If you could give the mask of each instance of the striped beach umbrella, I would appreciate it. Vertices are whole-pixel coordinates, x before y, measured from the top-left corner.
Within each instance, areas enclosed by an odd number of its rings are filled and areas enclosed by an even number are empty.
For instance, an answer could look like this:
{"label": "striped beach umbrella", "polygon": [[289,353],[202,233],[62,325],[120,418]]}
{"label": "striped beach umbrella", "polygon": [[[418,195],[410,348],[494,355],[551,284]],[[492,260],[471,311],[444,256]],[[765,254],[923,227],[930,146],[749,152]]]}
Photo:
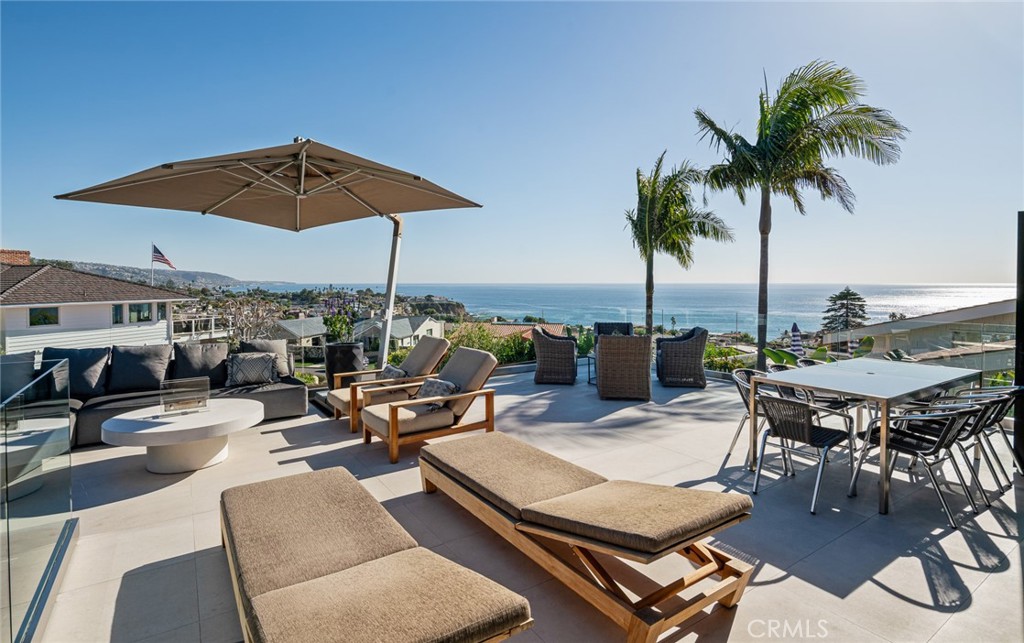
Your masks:
{"label": "striped beach umbrella", "polygon": [[802,337],[797,324],[793,323],[791,331],[791,343],[790,350],[800,356],[804,356],[805,352],[802,345]]}

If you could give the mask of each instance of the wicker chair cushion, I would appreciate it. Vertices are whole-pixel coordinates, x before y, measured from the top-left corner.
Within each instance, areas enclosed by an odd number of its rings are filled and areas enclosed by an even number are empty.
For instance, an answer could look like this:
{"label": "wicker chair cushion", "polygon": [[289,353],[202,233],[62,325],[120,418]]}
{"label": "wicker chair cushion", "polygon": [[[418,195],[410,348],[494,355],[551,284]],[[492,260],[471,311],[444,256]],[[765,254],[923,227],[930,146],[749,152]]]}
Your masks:
{"label": "wicker chair cushion", "polygon": [[409,353],[399,367],[410,376],[427,375],[435,368],[450,346],[450,342],[446,339],[430,336],[423,336]]}
{"label": "wicker chair cushion", "polygon": [[752,504],[749,496],[617,480],[607,482],[526,506],[522,510],[522,519],[550,528],[629,549],[652,554],[693,538],[719,525],[750,511]]}
{"label": "wicker chair cushion", "polygon": [[[455,424],[455,418],[450,408],[444,407],[436,407],[430,404],[418,404],[398,408],[398,426],[393,428],[399,435],[403,435],[451,426]],[[392,430],[389,426],[390,418],[390,404],[374,404],[364,407],[360,415],[365,426],[372,429],[380,435],[389,436]]]}
{"label": "wicker chair cushion", "polygon": [[332,468],[239,486],[225,490],[221,498],[223,519],[228,527],[242,595],[252,598],[271,591],[323,576],[417,546],[416,542],[349,472],[342,468]]}
{"label": "wicker chair cushion", "polygon": [[530,610],[527,600],[477,573],[418,546],[362,565],[256,597],[253,601],[257,638],[261,641],[344,641],[355,643],[386,641],[439,641],[465,643],[487,640],[529,620]]}
{"label": "wicker chair cushion", "polygon": [[522,519],[521,509],[525,506],[606,482],[604,477],[499,432],[493,432],[425,446],[421,449],[420,457],[515,519]]}
{"label": "wicker chair cushion", "polygon": [[[485,351],[463,347],[459,347],[452,356],[438,375],[438,379],[444,380],[456,384],[461,392],[471,392],[480,390],[486,382],[497,365],[497,360],[493,355]],[[475,398],[469,397],[450,402],[447,406],[457,418],[465,414]]]}

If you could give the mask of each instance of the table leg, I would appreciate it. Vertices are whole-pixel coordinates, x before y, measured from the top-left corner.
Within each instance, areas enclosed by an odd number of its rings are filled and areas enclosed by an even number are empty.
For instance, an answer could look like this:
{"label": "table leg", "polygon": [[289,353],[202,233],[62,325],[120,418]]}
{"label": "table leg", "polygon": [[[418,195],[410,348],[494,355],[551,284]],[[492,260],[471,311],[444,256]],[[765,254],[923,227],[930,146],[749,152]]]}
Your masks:
{"label": "table leg", "polygon": [[750,471],[755,471],[758,457],[757,450],[757,407],[756,402],[757,388],[758,384],[755,380],[751,380],[750,384],[749,401],[749,450],[748,467]]}
{"label": "table leg", "polygon": [[888,451],[887,444],[889,425],[889,406],[888,401],[881,401],[879,407],[880,416],[879,449],[880,458],[879,462],[880,474],[879,499],[879,514],[887,514],[889,509],[890,480],[888,475],[890,455]]}
{"label": "table leg", "polygon": [[211,438],[178,444],[146,447],[146,469],[152,473],[169,474],[193,471],[218,464],[226,459],[229,453],[228,436],[224,435]]}

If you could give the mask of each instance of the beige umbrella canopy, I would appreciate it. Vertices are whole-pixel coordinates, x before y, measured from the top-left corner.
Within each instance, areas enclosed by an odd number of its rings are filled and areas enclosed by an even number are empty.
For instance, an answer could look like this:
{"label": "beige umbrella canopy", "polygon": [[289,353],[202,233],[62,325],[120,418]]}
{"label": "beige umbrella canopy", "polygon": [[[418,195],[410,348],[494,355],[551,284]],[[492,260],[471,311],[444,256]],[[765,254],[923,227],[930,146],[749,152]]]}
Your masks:
{"label": "beige umbrella canopy", "polygon": [[[54,198],[196,212],[220,216],[295,231],[373,216],[388,218],[394,226],[387,290],[387,309],[383,338],[390,338],[402,225],[401,213],[480,206],[419,176],[362,158],[308,139],[296,138],[292,144],[166,164],[91,187],[60,195]],[[388,341],[381,341],[381,364],[387,357]]]}
{"label": "beige umbrella canopy", "polygon": [[91,187],[60,195],[54,198],[128,205],[211,214],[296,231],[338,222],[417,211],[480,206],[475,203],[413,174],[377,163],[313,141],[298,139],[292,144],[237,153],[169,163]]}

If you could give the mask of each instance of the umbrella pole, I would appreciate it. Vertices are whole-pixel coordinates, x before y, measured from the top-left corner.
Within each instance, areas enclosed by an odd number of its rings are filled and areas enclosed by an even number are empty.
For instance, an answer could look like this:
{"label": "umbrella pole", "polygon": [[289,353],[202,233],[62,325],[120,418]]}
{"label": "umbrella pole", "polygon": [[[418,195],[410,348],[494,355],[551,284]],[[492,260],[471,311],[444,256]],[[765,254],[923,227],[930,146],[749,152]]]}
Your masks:
{"label": "umbrella pole", "polygon": [[396,294],[396,282],[400,251],[403,221],[399,215],[385,215],[394,225],[387,284],[383,327],[381,333],[377,367],[382,368],[387,363],[394,312],[394,306]]}

